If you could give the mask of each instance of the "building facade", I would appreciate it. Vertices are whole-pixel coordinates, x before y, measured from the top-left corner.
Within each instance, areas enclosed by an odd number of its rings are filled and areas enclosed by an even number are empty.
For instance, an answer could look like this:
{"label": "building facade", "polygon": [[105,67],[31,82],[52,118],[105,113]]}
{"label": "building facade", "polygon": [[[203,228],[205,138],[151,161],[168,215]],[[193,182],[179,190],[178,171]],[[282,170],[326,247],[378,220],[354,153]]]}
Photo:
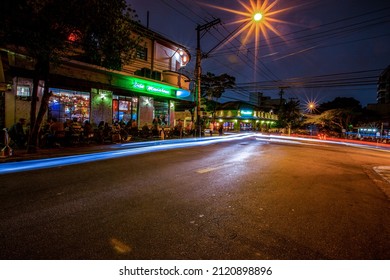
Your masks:
{"label": "building facade", "polygon": [[377,97],[377,103],[380,104],[390,104],[390,66],[388,66],[381,74],[378,80]]}
{"label": "building facade", "polygon": [[262,111],[259,107],[243,102],[238,101],[234,102],[229,102],[219,105],[216,109],[215,116],[215,120],[217,123],[217,125],[223,125],[225,131],[269,131],[276,123],[278,119],[277,115],[273,114],[272,111],[268,112]]}
{"label": "building facade", "polygon": [[[180,73],[190,60],[190,53],[185,47],[141,26],[144,36],[142,46],[137,51],[136,58],[127,65],[120,71],[116,71],[78,61],[71,58],[64,58],[60,64],[51,67],[49,79],[49,90],[52,94],[50,99],[46,119],[54,117],[61,121],[76,119],[80,122],[88,121],[96,125],[102,121],[110,123],[117,121],[128,122],[134,120],[140,126],[146,124],[150,125],[155,117],[160,117],[168,127],[174,125],[175,119],[175,105],[182,103],[194,103],[194,98],[190,90],[190,78]],[[20,118],[29,119],[33,84],[33,59],[3,46],[0,50],[0,128],[9,128]],[[42,80],[39,84],[37,108],[39,108],[45,85]]]}
{"label": "building facade", "polygon": [[367,104],[367,110],[373,114],[376,118],[375,122],[377,123],[377,128],[380,129],[381,135],[389,135],[390,125],[390,66],[388,66],[380,75],[378,79],[377,94],[377,103],[373,104]]}

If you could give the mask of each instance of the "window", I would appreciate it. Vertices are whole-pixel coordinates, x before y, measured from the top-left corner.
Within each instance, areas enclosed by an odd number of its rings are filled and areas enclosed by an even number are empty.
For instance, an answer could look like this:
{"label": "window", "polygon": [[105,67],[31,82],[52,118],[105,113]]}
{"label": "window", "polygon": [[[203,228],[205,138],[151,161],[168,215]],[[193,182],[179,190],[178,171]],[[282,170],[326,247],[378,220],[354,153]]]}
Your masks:
{"label": "window", "polygon": [[147,48],[138,46],[136,50],[136,58],[147,61],[147,53],[148,49]]}
{"label": "window", "polygon": [[162,122],[166,125],[168,125],[170,124],[169,113],[169,105],[168,101],[160,101],[154,100],[154,116],[155,118],[159,118],[161,122]]}
{"label": "window", "polygon": [[17,86],[17,98],[21,100],[31,100],[31,94],[30,87],[28,86]]}
{"label": "window", "polygon": [[114,96],[113,101],[113,120],[116,121],[122,121],[126,123],[133,120],[137,121],[138,111],[138,99],[139,98],[135,97]]}
{"label": "window", "polygon": [[54,93],[53,94],[49,101],[49,110],[48,116],[49,118],[56,117],[59,121],[63,122],[67,120],[67,119],[71,120],[76,117],[80,123],[90,119],[90,93],[88,92],[71,91],[71,90],[51,88],[50,90]]}

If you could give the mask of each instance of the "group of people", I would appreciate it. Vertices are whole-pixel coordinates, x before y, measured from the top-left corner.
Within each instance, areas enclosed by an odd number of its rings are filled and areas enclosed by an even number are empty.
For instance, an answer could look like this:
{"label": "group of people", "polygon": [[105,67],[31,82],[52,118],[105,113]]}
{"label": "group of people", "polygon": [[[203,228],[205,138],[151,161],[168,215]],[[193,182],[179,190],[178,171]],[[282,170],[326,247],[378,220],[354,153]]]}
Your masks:
{"label": "group of people", "polygon": [[138,124],[134,119],[126,123],[122,121],[121,122],[115,121],[113,125],[111,125],[107,122],[101,121],[95,131],[95,141],[100,144],[105,143],[112,143],[127,142],[131,140],[133,136],[138,135]]}
{"label": "group of people", "polygon": [[[215,126],[214,123],[211,122],[209,126],[210,136],[212,136],[214,131]],[[223,134],[223,125],[221,124],[219,125],[217,131],[218,129],[219,136],[222,136]]]}
{"label": "group of people", "polygon": [[[61,122],[57,120],[57,118],[53,117],[40,128],[38,136],[38,145],[42,148],[48,148],[56,146],[70,145],[93,138],[94,132],[92,125],[87,120],[82,124],[75,118]],[[13,125],[12,125],[8,131],[8,135],[10,139],[11,145],[19,149],[25,148],[27,144],[29,133],[29,126],[26,122],[26,118],[21,118]]]}
{"label": "group of people", "polygon": [[[193,123],[189,122],[185,127],[182,120],[178,119],[175,126],[171,129],[167,128],[164,122],[158,117],[153,119],[151,127],[146,122],[139,131],[138,127],[137,120],[131,120],[126,123],[122,121],[116,121],[111,125],[107,122],[101,121],[95,129],[88,120],[80,123],[77,118],[63,122],[58,121],[54,116],[42,128],[39,133],[39,143],[40,147],[50,147],[66,145],[73,145],[82,142],[88,142],[93,141],[100,144],[105,143],[129,142],[134,137],[148,138],[151,137],[158,137],[162,139],[170,137],[177,137],[181,138],[185,135],[193,135],[195,131]],[[8,131],[9,136],[13,142],[18,148],[22,148],[26,147],[28,136],[28,125],[26,125],[26,119],[21,118]],[[224,126],[220,125],[218,129],[219,134],[222,135]],[[210,123],[210,136],[214,130],[214,124]]]}
{"label": "group of people", "polygon": [[39,135],[39,139],[40,147],[52,147],[66,145],[74,145],[79,143],[83,141],[85,142],[93,138],[94,135],[94,131],[92,126],[88,120],[84,121],[84,123],[79,122],[77,118],[69,119],[64,122],[59,121],[54,117],[44,125],[40,131]]}

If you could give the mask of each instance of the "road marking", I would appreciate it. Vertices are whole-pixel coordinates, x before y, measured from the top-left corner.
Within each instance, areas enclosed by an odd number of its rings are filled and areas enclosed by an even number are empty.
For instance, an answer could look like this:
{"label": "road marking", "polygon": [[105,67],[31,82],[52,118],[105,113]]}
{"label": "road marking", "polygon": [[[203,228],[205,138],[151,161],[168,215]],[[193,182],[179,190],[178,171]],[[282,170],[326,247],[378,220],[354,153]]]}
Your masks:
{"label": "road marking", "polygon": [[234,164],[232,163],[228,163],[226,164],[220,165],[218,166],[208,167],[196,170],[196,173],[202,174],[214,171],[220,169],[228,167]]}
{"label": "road marking", "polygon": [[378,167],[373,167],[374,171],[378,174],[384,179],[388,182],[390,183],[390,166],[376,166]]}
{"label": "road marking", "polygon": [[210,172],[218,169],[222,167],[209,167],[207,168],[196,170],[197,173],[201,174]]}

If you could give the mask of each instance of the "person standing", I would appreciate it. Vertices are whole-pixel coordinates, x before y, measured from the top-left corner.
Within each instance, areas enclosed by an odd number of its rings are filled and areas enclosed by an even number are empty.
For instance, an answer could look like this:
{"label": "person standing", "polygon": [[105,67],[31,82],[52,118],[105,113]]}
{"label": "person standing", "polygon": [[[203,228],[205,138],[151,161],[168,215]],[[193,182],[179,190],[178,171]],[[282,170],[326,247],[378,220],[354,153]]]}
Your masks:
{"label": "person standing", "polygon": [[179,137],[182,138],[183,136],[183,123],[181,119],[178,120],[177,128],[179,133]]}
{"label": "person standing", "polygon": [[221,122],[218,129],[219,133],[219,136],[222,136],[223,134],[223,125]]}
{"label": "person standing", "polygon": [[58,118],[53,117],[50,126],[49,130],[48,143],[47,143],[49,147],[53,147],[55,145],[59,146],[61,145],[65,136],[64,124],[61,122],[56,119]]}
{"label": "person standing", "polygon": [[209,131],[210,129],[210,136],[212,136],[214,128],[214,126],[213,122],[210,122]]}
{"label": "person standing", "polygon": [[27,138],[27,136],[24,130],[24,127],[26,123],[26,119],[24,118],[20,118],[18,122],[17,122],[10,128],[9,133],[8,131],[10,137],[15,143],[18,148],[24,148],[26,144]]}

